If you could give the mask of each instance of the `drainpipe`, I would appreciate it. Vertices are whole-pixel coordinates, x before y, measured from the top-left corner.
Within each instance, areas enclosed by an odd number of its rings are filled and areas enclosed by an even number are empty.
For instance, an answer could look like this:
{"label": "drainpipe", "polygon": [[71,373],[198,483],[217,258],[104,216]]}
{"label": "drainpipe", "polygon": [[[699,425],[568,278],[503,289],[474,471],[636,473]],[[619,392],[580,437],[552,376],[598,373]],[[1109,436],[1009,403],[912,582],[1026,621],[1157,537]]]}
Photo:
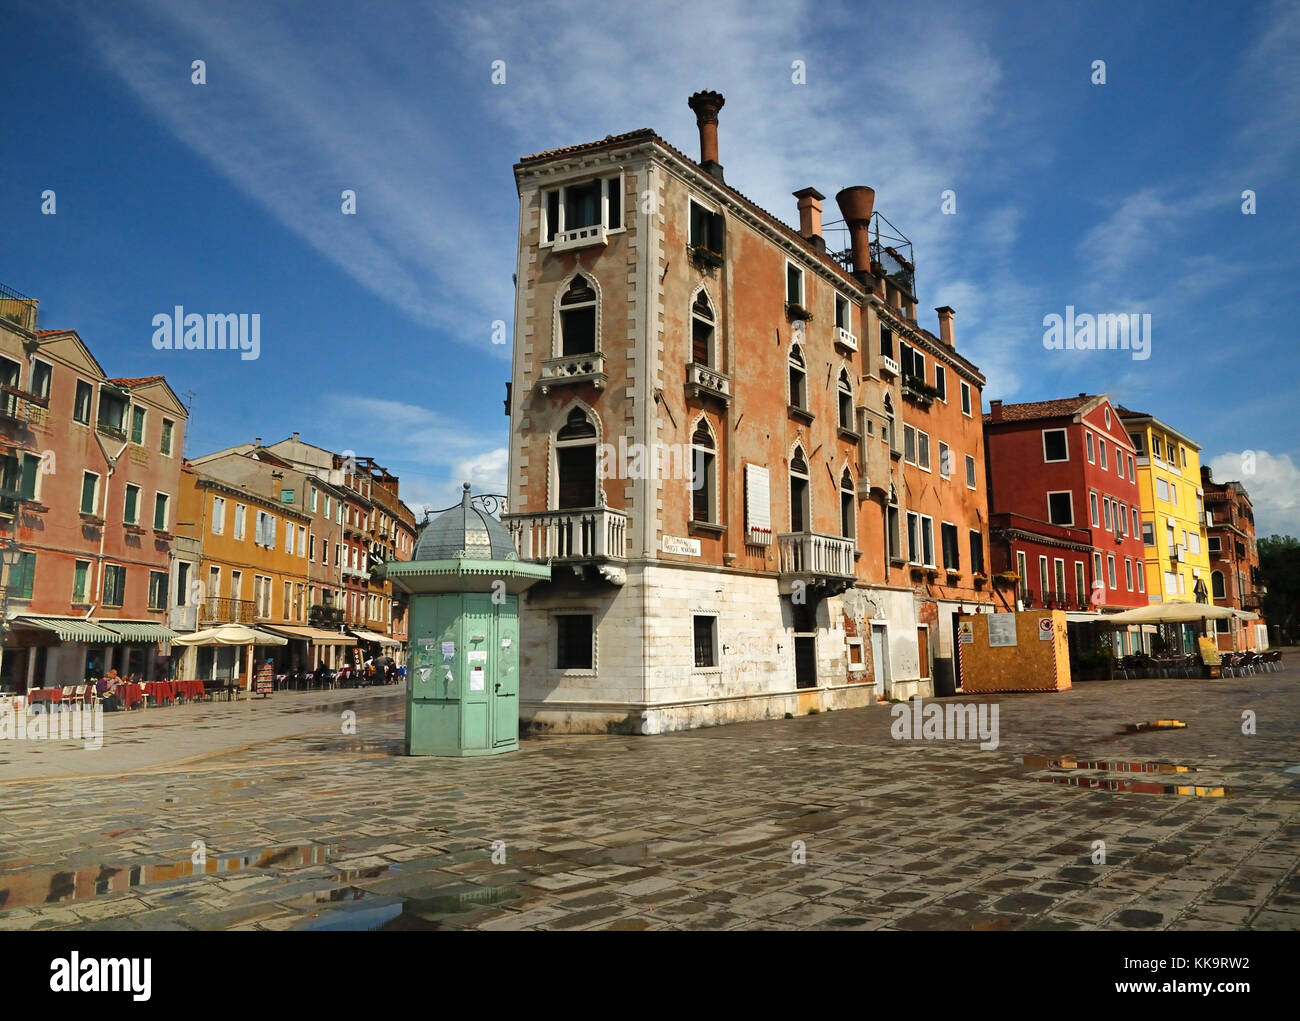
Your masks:
{"label": "drainpipe", "polygon": [[96,572],[91,588],[93,602],[84,619],[88,620],[99,606],[102,599],[102,589],[104,578],[104,557],[108,520],[107,510],[112,478],[118,461],[129,445],[125,441],[116,455],[110,456],[96,428],[95,438],[107,465],[102,504],[102,514],[103,522],[96,562]]}

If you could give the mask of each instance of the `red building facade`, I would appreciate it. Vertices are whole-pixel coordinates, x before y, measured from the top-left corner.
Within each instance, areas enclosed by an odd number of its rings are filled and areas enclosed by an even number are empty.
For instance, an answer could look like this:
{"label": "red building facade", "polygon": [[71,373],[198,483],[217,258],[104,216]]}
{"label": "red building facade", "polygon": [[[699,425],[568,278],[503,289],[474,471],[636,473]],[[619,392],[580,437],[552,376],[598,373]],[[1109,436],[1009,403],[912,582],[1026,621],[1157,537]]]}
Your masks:
{"label": "red building facade", "polygon": [[1134,448],[1113,406],[1105,396],[1081,394],[1074,398],[1009,405],[993,400],[984,419],[990,517],[990,561],[994,572],[1017,574],[1014,593],[1025,605],[1073,610],[1121,610],[1147,604],[1139,495]]}
{"label": "red building facade", "polygon": [[109,378],[75,330],[35,330],[34,302],[30,319],[0,322],[0,392],[0,540],[15,563],[4,572],[6,629],[0,687],[21,692],[31,686],[78,683],[113,666],[148,677],[167,668],[157,642],[166,640],[170,558],[174,534],[186,411],[163,377]]}

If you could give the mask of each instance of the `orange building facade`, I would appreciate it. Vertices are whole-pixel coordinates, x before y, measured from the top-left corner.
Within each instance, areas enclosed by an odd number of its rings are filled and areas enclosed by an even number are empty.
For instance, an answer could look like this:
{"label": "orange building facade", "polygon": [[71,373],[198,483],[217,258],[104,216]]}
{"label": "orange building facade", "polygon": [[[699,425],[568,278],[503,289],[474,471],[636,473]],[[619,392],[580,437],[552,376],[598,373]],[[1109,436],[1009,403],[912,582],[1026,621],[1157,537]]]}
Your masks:
{"label": "orange building facade", "polygon": [[552,582],[533,588],[521,609],[522,713],[538,729],[660,731],[905,697],[952,685],[953,614],[989,604],[980,373],[954,349],[952,309],[940,309],[937,335],[918,326],[911,259],[874,214],[871,188],[847,188],[837,197],[852,247],[828,252],[821,221],[824,197],[812,187],[795,192],[800,228],[788,227],[726,184],[718,158],[716,92],[691,97],[701,135],[701,160],[692,161],[649,130],[528,157],[515,167],[521,203],[514,362],[508,409],[511,419],[509,515],[521,557],[552,561]]}

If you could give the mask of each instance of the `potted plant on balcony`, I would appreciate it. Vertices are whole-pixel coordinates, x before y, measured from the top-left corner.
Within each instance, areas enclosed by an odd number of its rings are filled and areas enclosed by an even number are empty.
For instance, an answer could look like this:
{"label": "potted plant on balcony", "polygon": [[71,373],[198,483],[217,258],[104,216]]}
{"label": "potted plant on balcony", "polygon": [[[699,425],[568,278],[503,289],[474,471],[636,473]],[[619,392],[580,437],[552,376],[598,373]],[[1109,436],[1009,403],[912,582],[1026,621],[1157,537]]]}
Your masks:
{"label": "potted plant on balcony", "polygon": [[689,250],[692,258],[700,266],[715,268],[723,265],[724,259],[722,254],[702,245],[690,245]]}
{"label": "potted plant on balcony", "polygon": [[787,317],[792,320],[802,320],[806,322],[812,322],[814,315],[798,303],[787,302],[785,306]]}
{"label": "potted plant on balcony", "polygon": [[1020,579],[1019,575],[1013,571],[1005,571],[994,575],[993,579],[995,587],[1000,588],[1009,588],[1019,583]]}
{"label": "potted plant on balcony", "polygon": [[947,582],[950,584],[954,584],[960,581],[962,575],[959,569],[947,568],[945,572]]}
{"label": "potted plant on balcony", "polygon": [[988,580],[988,576],[983,572],[975,572],[972,578],[974,585],[978,588],[985,584]]}

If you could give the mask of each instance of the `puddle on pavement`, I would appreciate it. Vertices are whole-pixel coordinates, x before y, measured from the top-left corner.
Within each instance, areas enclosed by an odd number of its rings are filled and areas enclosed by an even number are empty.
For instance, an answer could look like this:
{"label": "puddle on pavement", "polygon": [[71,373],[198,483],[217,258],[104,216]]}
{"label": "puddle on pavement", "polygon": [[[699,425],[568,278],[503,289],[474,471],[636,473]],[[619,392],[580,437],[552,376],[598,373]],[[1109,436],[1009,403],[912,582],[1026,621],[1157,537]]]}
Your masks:
{"label": "puddle on pavement", "polygon": [[322,912],[307,920],[300,928],[317,931],[349,931],[382,930],[431,931],[441,929],[447,917],[519,899],[520,895],[514,888],[497,886],[462,887],[429,897],[409,897],[393,900],[383,895],[372,895],[360,888],[348,887],[314,894],[314,903],[324,905],[363,901],[372,896],[377,901],[390,901],[356,908],[350,907]]}
{"label": "puddle on pavement", "polygon": [[1081,760],[1066,756],[1054,759],[1049,757],[1025,755],[1022,760],[1024,765],[1034,768],[1095,770],[1114,772],[1155,773],[1182,773],[1198,771],[1196,767],[1158,761],[1092,760]]}
{"label": "puddle on pavement", "polygon": [[1051,776],[1037,778],[1039,782],[1057,784],[1097,790],[1126,793],[1157,794],[1196,797],[1227,797],[1232,795],[1231,788],[1223,786],[1181,785],[1163,784],[1151,781],[1121,780],[1079,776]]}
{"label": "puddle on pavement", "polygon": [[[279,846],[238,854],[209,854],[201,866],[188,857],[179,861],[123,867],[102,864],[75,870],[40,869],[6,872],[0,867],[0,913],[17,908],[91,898],[182,878],[217,874],[224,875],[250,869],[278,867],[290,869],[328,863],[336,850],[331,845],[306,844],[290,846]],[[364,877],[372,869],[344,872],[348,882]]]}

